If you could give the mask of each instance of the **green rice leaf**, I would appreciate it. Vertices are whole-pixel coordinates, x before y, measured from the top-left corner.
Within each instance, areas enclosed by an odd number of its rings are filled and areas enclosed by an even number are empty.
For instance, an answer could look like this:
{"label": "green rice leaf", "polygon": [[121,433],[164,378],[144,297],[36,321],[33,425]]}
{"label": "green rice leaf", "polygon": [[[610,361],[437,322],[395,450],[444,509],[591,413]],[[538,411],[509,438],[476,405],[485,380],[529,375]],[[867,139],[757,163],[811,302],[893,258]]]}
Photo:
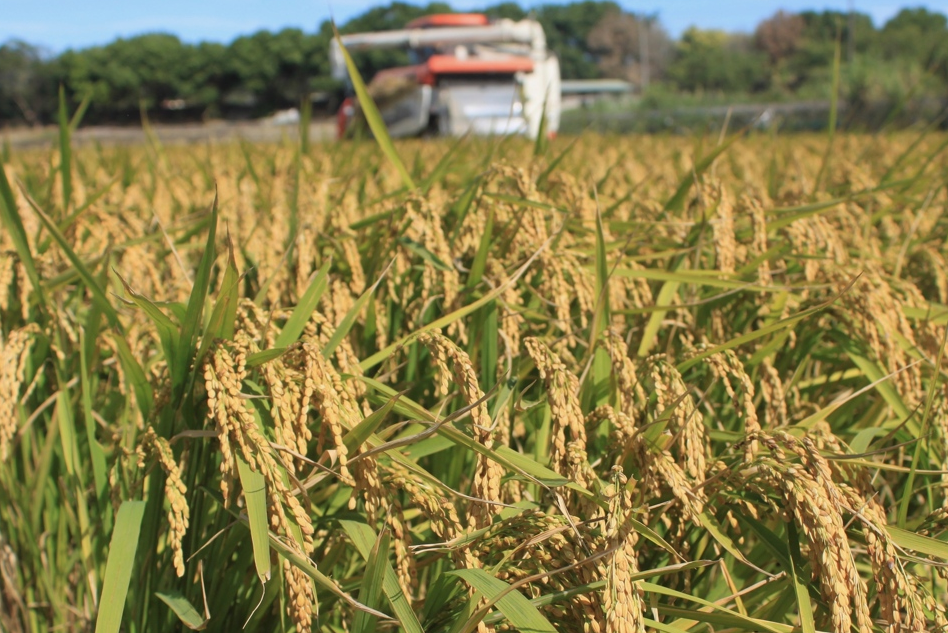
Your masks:
{"label": "green rice leaf", "polygon": [[250,368],[257,367],[280,357],[286,353],[289,349],[284,347],[285,348],[276,348],[265,350],[251,354],[247,358],[246,365]]}
{"label": "green rice leaf", "polygon": [[609,284],[610,272],[608,268],[607,251],[601,214],[597,205],[596,222],[595,275],[596,301],[589,333],[589,349],[593,351],[592,382],[585,396],[596,406],[605,404],[609,397],[607,387],[612,371],[611,361],[608,353],[599,342],[612,319],[609,300]]}
{"label": "green rice leaf", "polygon": [[70,134],[74,133],[78,128],[91,102],[93,96],[91,91],[85,94],[76,110],[70,119],[68,125]]}
{"label": "green rice leaf", "polygon": [[[320,587],[346,602],[355,608],[367,610],[380,618],[390,621],[391,619],[385,614],[361,604],[350,595],[341,589],[337,583],[317,569],[316,565],[309,558],[302,556],[293,548],[289,546],[280,538],[271,532],[268,533],[270,547],[309,577]],[[231,509],[227,507],[226,511],[243,524],[248,526],[248,518],[237,514]],[[204,487],[203,491],[223,507],[223,501],[220,496]]]}
{"label": "green rice leaf", "polygon": [[549,91],[544,97],[543,105],[537,135],[534,141],[534,148],[533,153],[534,157],[538,157],[545,153],[549,143],[547,131],[548,122],[547,115],[547,108],[549,96]]}
{"label": "green rice leaf", "polygon": [[439,270],[445,272],[449,272],[453,270],[448,264],[444,262],[422,244],[405,236],[398,237],[398,243],[413,253],[417,255],[430,265]]}
{"label": "green rice leaf", "polygon": [[204,630],[209,623],[185,597],[178,593],[164,593],[156,592],[156,596],[170,608],[187,628],[191,630]]}
{"label": "green rice leaf", "polygon": [[[577,595],[581,595],[603,590],[605,586],[605,579],[575,586],[560,591],[544,594],[529,601],[536,607],[541,607],[566,601]],[[705,560],[697,560],[638,572],[629,576],[630,581],[634,582],[660,576],[703,568],[717,563],[717,561]],[[485,624],[495,624],[503,620],[503,614],[495,613],[484,618]]]}
{"label": "green rice leaf", "polygon": [[506,446],[498,446],[493,452],[499,462],[506,465],[513,470],[524,473],[547,487],[574,486],[571,482],[554,471],[533,460],[530,456],[517,452]]}
{"label": "green rice leaf", "polygon": [[847,349],[847,354],[853,362],[864,374],[871,383],[875,383],[875,388],[900,419],[909,419],[907,426],[914,435],[918,436],[920,429],[917,421],[913,420],[913,413],[902,400],[895,388],[890,381],[885,380],[887,373],[880,368],[878,364],[853,350]]}
{"label": "green rice leaf", "polygon": [[83,281],[95,301],[112,327],[120,327],[117,313],[107,298],[103,289],[82,261],[70,246],[67,240],[53,220],[24,192],[24,196],[47,230],[59,246]]}
{"label": "green rice leaf", "polygon": [[285,348],[297,342],[316,307],[322,295],[328,287],[328,273],[332,262],[328,258],[311,279],[306,291],[294,309],[275,342],[276,348]]}
{"label": "green rice leaf", "polygon": [[365,418],[344,436],[343,441],[350,455],[354,454],[359,447],[377,430],[379,426],[391,412],[401,395],[397,394],[391,398],[380,408]]}
{"label": "green rice leaf", "polygon": [[329,358],[336,348],[349,333],[356,320],[384,278],[388,270],[388,266],[371,287],[366,290],[356,301],[338,324],[329,340],[323,348],[322,353],[325,358]]}
{"label": "green rice leaf", "polygon": [[538,187],[542,186],[554,171],[566,157],[581,137],[577,136],[565,147],[563,151],[558,154],[540,174],[537,178],[536,181]]}
{"label": "green rice leaf", "polygon": [[218,216],[218,198],[216,192],[210,211],[210,219],[208,235],[189,298],[186,311],[185,318],[181,325],[181,332],[178,344],[178,350],[176,354],[178,371],[177,378],[174,382],[177,388],[174,397],[179,403],[183,395],[183,380],[182,367],[187,367],[195,355],[196,339],[202,325],[204,309],[207,298],[211,272],[216,256],[216,235]]}
{"label": "green rice leaf", "polygon": [[[223,278],[215,305],[199,348],[194,360],[193,367],[200,367],[209,348],[215,339],[233,340],[235,327],[237,305],[239,301],[238,285],[240,277],[237,271],[232,241],[228,233],[227,239],[228,247],[228,259]],[[187,367],[183,370],[186,374]]]}
{"label": "green rice leaf", "polygon": [[[388,346],[360,362],[360,367],[364,372],[382,362],[403,346],[423,332],[443,328],[472,313],[497,298],[522,276],[538,255],[538,250],[505,283],[499,285],[481,298],[434,321],[392,343]],[[546,248],[552,240],[548,240],[540,249]]]}
{"label": "green rice leaf", "polygon": [[59,426],[63,460],[67,473],[72,476],[77,475],[77,466],[80,462],[78,451],[78,446],[75,431],[75,423],[72,415],[67,394],[63,389],[65,385],[61,385],[56,397],[55,411]]}
{"label": "green rice leaf", "polygon": [[698,521],[721,546],[738,560],[747,563],[747,559],[730,537],[726,535],[712,515],[706,510],[696,516]]}
{"label": "green rice leaf", "polygon": [[797,221],[817,214],[825,210],[833,208],[852,199],[848,197],[841,197],[832,199],[789,208],[772,210],[772,213],[779,213],[778,217],[768,220],[767,225],[768,232],[773,232],[790,225]]}
{"label": "green rice leaf", "polygon": [[[391,565],[386,558],[384,562],[384,575],[382,583],[382,588],[391,605],[397,619],[406,633],[424,633],[423,628],[402,589]],[[373,545],[376,541],[376,535],[370,526],[354,521],[340,520],[340,524],[353,542],[363,559],[368,559],[372,553]]]}
{"label": "green rice leaf", "polygon": [[761,522],[756,519],[748,513],[741,513],[737,515],[738,520],[750,526],[751,531],[761,539],[761,543],[774,558],[774,561],[781,565],[785,569],[789,568],[791,564],[785,544],[774,532]]}
{"label": "green rice leaf", "polygon": [[138,547],[139,535],[146,504],[144,501],[126,501],[119,507],[108,552],[108,558],[96,622],[95,633],[118,633],[121,627],[126,598]]}
{"label": "green rice leaf", "polygon": [[117,350],[119,362],[135,394],[137,403],[144,419],[149,419],[153,408],[153,392],[144,371],[132,353],[124,336],[118,333],[114,333],[112,338]]}
{"label": "green rice leaf", "polygon": [[8,234],[25,269],[34,291],[39,298],[42,306],[47,304],[44,287],[41,282],[23,224],[3,164],[0,162],[0,223]]}
{"label": "green rice leaf", "polygon": [[790,565],[788,572],[790,574],[796,596],[802,633],[817,633],[813,616],[814,611],[810,598],[806,580],[800,574],[803,568],[803,561],[795,522],[791,521],[787,525],[788,549]]}
{"label": "green rice leaf", "polygon": [[659,609],[660,613],[672,614],[679,618],[685,618],[733,627],[743,630],[756,632],[765,631],[772,633],[791,633],[793,627],[783,624],[745,616],[737,612],[704,599],[652,583],[644,580],[640,586],[648,593],[654,593],[675,598],[682,601],[692,602],[713,610],[715,613],[685,609],[674,608],[663,606]]}
{"label": "green rice leaf", "polygon": [[[709,271],[689,269],[670,270],[652,269],[629,269],[619,267],[612,274],[618,277],[634,278],[675,283],[679,285],[686,284],[715,288],[742,290],[753,292],[771,292],[780,287],[770,286],[765,286],[730,278],[727,274],[714,270]],[[660,301],[656,298],[656,305],[663,306],[672,305],[667,301]],[[668,301],[675,293],[667,294]]]}
{"label": "green rice leaf", "polygon": [[691,188],[695,183],[695,178],[700,176],[711,167],[717,158],[728,149],[736,141],[743,136],[743,132],[734,135],[731,138],[717,146],[705,157],[698,161],[682,180],[672,197],[665,203],[664,207],[666,211],[679,211],[683,210],[685,201]]}
{"label": "green rice leaf", "polygon": [[901,547],[907,549],[943,560],[948,562],[948,543],[926,536],[918,534],[902,528],[890,525],[886,526],[886,530],[895,543]]}
{"label": "green rice leaf", "polygon": [[442,156],[429,174],[420,185],[422,191],[427,192],[431,187],[442,179],[446,173],[458,151],[469,138],[469,134],[465,134],[457,139],[448,150]]}
{"label": "green rice leaf", "polygon": [[356,66],[349,53],[343,45],[338,31],[333,23],[334,35],[343,55],[347,69],[360,105],[372,132],[382,151],[398,172],[405,186],[410,190],[414,190],[416,186],[400,158],[389,135],[379,110],[369,94],[366,86]]}
{"label": "green rice leaf", "polygon": [[648,540],[652,542],[671,554],[676,559],[681,559],[682,557],[680,553],[676,551],[673,547],[654,530],[648,526],[633,518],[628,518],[627,520],[634,530]]}
{"label": "green rice leaf", "polygon": [[[92,379],[89,366],[89,342],[87,337],[95,336],[95,332],[87,321],[87,327],[80,331],[80,377],[82,408],[88,446],[92,463],[93,479],[97,498],[105,500],[106,485],[108,486],[106,457],[103,449],[96,437],[96,424],[93,416],[92,399]],[[96,323],[99,318],[95,318]]]}
{"label": "green rice leaf", "polygon": [[842,293],[823,304],[803,311],[797,314],[752,331],[748,333],[734,338],[729,341],[713,347],[693,356],[687,361],[680,363],[677,367],[679,371],[683,372],[696,365],[705,358],[714,354],[743,345],[759,338],[793,327],[800,322],[814,315],[832,305]]}
{"label": "green rice leaf", "polygon": [[[478,315],[482,330],[480,334],[481,346],[480,352],[481,360],[481,387],[488,392],[495,387],[497,380],[497,371],[499,359],[498,338],[499,340],[498,306],[496,300],[486,305]],[[510,390],[506,383],[501,386],[501,392],[495,402],[495,407],[499,407],[510,397]],[[492,413],[492,419],[496,419],[496,413]]]}
{"label": "green rice leaf", "polygon": [[236,460],[244,498],[245,499],[253,547],[256,572],[261,584],[265,585],[271,576],[270,567],[270,555],[268,543],[268,525],[266,491],[266,483],[263,475],[253,470],[241,457],[237,456]]}
{"label": "green rice leaf", "polygon": [[[652,313],[644,329],[637,354],[641,359],[649,355],[650,351],[657,342],[658,333],[668,310],[659,310]],[[677,293],[680,285],[680,281],[674,280],[669,280],[664,283],[657,296],[655,302],[659,305],[669,305],[672,299]]]}
{"label": "green rice leaf", "polygon": [[673,607],[663,604],[659,604],[656,609],[660,615],[670,617],[678,626],[664,624],[649,618],[642,618],[647,627],[670,633],[681,633],[684,629],[679,623],[693,621],[717,625],[730,630],[738,630],[758,633],[765,631],[772,633],[793,633],[799,629],[780,623],[744,616],[736,612],[709,611],[679,607]]}
{"label": "green rice leaf", "polygon": [[494,211],[492,207],[488,212],[485,221],[484,229],[472,264],[466,282],[465,287],[470,290],[476,287],[480,282],[486,269],[487,261],[493,238],[493,231]]}
{"label": "green rice leaf", "polygon": [[69,123],[64,87],[60,83],[59,90],[58,117],[59,129],[60,171],[62,190],[62,206],[63,216],[67,213],[70,206],[72,194],[72,158],[70,136],[71,129]]}
{"label": "green rice leaf", "polygon": [[122,276],[113,270],[123,286],[127,295],[131,296],[131,302],[137,306],[149,317],[157,331],[168,366],[174,374],[177,367],[176,356],[180,334],[179,326],[172,321],[157,305],[142,295],[134,291]]}
{"label": "green rice leaf", "polygon": [[[389,529],[383,529],[369,553],[361,587],[359,593],[359,599],[362,604],[377,610],[381,605],[381,599],[383,580],[390,565],[388,560],[390,537]],[[365,611],[357,611],[353,619],[352,629],[353,633],[375,633],[377,618]]]}
{"label": "green rice leaf", "polygon": [[942,368],[945,346],[948,342],[948,329],[946,327],[938,352],[933,373],[930,382],[924,411],[922,417],[921,428],[917,437],[918,441],[914,448],[910,470],[904,486],[897,518],[897,523],[900,528],[904,528],[907,520],[909,505],[914,492],[914,483],[922,452],[929,434],[929,422]]}
{"label": "green rice leaf", "polygon": [[[566,486],[593,500],[596,495],[536,461],[529,456],[515,451],[506,446],[500,445],[490,450],[481,443],[449,424],[443,424],[437,429],[438,434],[459,445],[481,454],[497,462],[513,472],[523,475],[535,483],[551,488]],[[430,422],[437,422],[438,417],[402,395],[395,405],[396,411],[401,406],[406,414]],[[373,389],[388,398],[392,398],[398,394],[389,387],[373,379],[358,375],[357,378]]]}
{"label": "green rice leaf", "polygon": [[[486,598],[487,606],[495,605],[510,623],[523,633],[545,632],[554,633],[557,632],[549,622],[525,596],[505,582],[494,577],[482,569],[457,569],[446,573],[458,576]],[[486,615],[486,606],[468,620],[462,630],[466,633],[475,629],[480,620]]]}
{"label": "green rice leaf", "polygon": [[238,284],[240,277],[237,269],[232,239],[228,231],[227,238],[228,256],[223,279],[221,283],[218,300],[211,318],[208,336],[220,337],[226,340],[233,340],[235,329],[235,324],[239,294]]}

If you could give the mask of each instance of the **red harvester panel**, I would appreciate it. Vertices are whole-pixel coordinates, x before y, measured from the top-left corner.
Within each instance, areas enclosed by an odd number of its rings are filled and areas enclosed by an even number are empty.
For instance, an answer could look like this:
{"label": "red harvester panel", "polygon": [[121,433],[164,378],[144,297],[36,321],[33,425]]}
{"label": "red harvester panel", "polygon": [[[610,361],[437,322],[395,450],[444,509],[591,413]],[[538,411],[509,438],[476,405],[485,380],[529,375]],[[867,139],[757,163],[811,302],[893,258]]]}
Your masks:
{"label": "red harvester panel", "polygon": [[406,26],[407,29],[445,27],[456,27],[487,26],[490,21],[485,14],[466,13],[468,14],[437,14],[418,18],[409,22]]}
{"label": "red harvester panel", "polygon": [[462,59],[449,55],[434,55],[427,60],[428,71],[433,75],[446,74],[512,74],[518,72],[532,72],[534,67],[531,59],[523,57],[514,57],[494,59],[484,59],[476,58]]}

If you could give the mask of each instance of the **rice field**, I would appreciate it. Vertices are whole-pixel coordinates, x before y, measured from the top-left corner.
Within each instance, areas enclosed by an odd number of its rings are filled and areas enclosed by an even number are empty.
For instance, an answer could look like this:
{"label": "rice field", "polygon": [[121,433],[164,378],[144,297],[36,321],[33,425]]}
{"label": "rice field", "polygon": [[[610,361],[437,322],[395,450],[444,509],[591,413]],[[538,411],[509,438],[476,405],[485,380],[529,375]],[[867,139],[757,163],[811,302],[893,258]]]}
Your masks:
{"label": "rice field", "polygon": [[0,629],[6,631],[387,631],[462,633],[493,631],[767,633],[948,630],[948,394],[944,356],[948,318],[947,136],[925,130],[882,135],[786,136],[756,133],[698,137],[575,137],[544,144],[512,139],[301,145],[297,143],[71,148],[66,124],[57,150],[3,153],[0,194]]}

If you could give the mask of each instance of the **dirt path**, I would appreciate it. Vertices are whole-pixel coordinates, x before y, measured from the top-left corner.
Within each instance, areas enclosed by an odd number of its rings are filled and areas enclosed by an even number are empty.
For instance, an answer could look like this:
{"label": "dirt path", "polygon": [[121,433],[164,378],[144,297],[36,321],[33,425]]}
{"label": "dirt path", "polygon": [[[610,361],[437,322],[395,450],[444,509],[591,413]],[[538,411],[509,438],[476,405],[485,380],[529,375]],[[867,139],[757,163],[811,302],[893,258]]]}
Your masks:
{"label": "dirt path", "polygon": [[[161,125],[153,126],[159,141],[166,144],[190,144],[227,141],[242,139],[252,142],[278,142],[285,139],[298,139],[298,127],[294,125],[276,125],[265,122],[216,122],[203,124]],[[131,145],[144,143],[146,139],[144,131],[139,127],[109,126],[92,126],[80,128],[73,136],[74,145],[79,145],[100,143],[110,145]],[[58,129],[53,126],[37,129],[20,129],[0,130],[0,142],[9,143],[11,147],[20,149],[45,147],[58,142]],[[335,138],[334,124],[330,119],[312,123],[309,138],[313,141],[325,141]]]}

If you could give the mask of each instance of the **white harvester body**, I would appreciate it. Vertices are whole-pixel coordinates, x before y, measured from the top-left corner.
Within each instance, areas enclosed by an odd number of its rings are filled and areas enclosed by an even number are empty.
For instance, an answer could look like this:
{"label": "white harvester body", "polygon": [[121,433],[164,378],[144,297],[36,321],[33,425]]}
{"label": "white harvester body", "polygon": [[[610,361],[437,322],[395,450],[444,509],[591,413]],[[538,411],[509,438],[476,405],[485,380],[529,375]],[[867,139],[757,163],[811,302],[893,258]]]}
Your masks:
{"label": "white harvester body", "polygon": [[[385,48],[407,48],[414,62],[411,66],[388,69],[380,72],[369,83],[369,89],[392,136],[399,137],[433,133],[456,136],[467,134],[520,134],[536,137],[543,128],[549,135],[558,131],[560,115],[560,73],[558,59],[548,51],[542,26],[534,20],[499,20],[491,22],[481,14],[445,14],[415,20],[402,30],[342,35],[342,44],[349,52]],[[333,39],[330,55],[333,76],[342,80],[349,79],[339,42]],[[347,100],[340,111],[340,133],[344,132],[354,110],[353,101]]]}

